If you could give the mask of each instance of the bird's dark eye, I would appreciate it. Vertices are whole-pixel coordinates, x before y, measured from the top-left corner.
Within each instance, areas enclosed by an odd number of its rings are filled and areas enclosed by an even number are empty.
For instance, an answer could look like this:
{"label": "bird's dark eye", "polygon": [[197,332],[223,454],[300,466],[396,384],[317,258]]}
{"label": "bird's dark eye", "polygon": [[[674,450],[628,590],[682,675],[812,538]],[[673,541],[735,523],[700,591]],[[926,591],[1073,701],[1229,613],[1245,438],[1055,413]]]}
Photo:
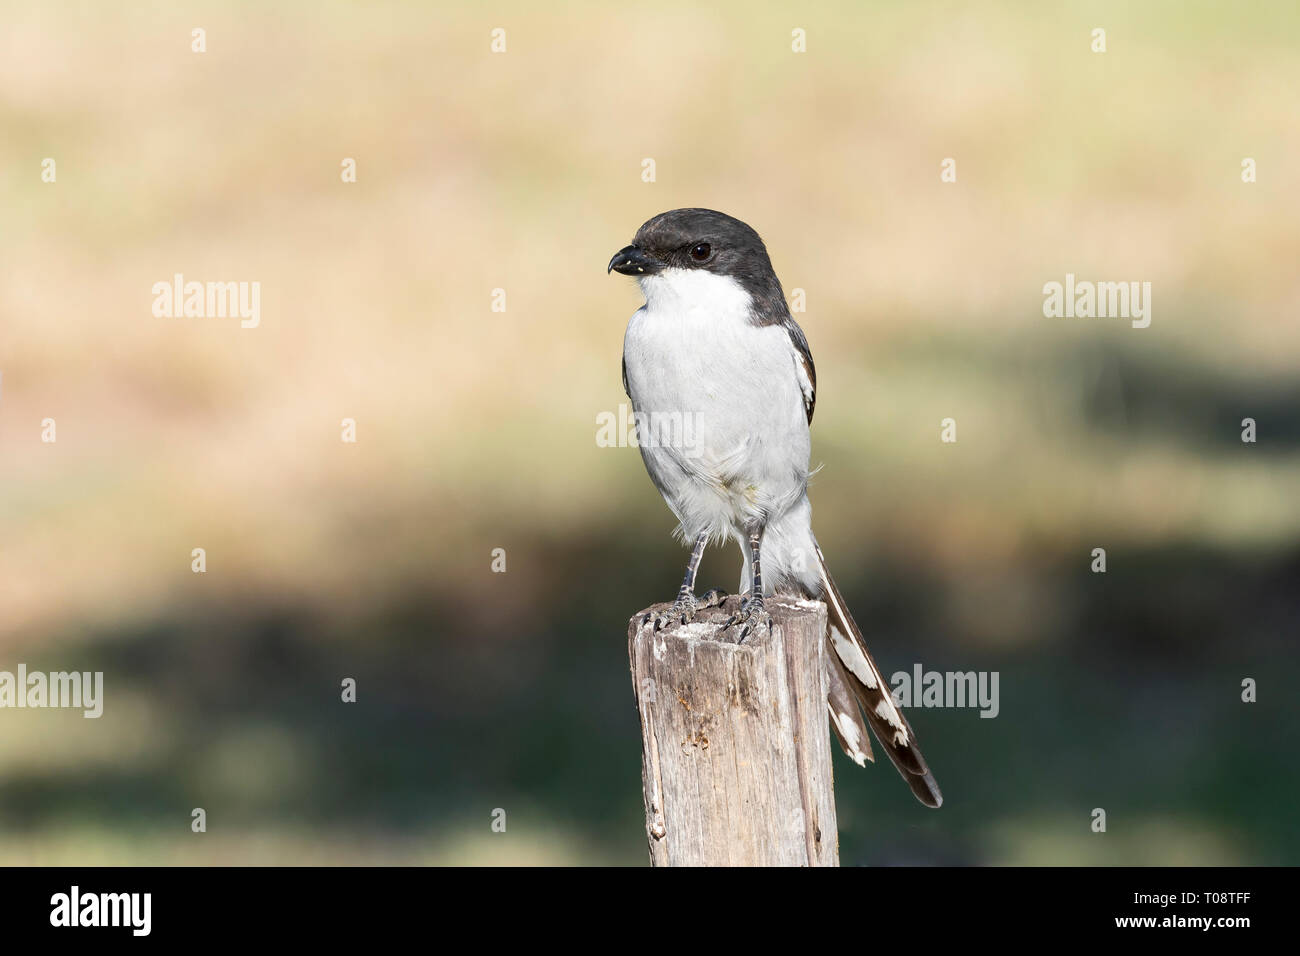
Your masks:
{"label": "bird's dark eye", "polygon": [[701,242],[693,246],[690,251],[691,257],[697,261],[703,262],[708,259],[711,253],[711,247],[709,243]]}

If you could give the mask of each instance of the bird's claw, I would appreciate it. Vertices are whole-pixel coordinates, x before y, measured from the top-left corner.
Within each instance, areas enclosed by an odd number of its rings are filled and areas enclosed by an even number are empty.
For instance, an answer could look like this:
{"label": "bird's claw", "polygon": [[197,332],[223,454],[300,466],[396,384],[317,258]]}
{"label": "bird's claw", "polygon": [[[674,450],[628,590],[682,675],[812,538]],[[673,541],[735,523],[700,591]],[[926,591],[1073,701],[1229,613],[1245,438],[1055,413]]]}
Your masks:
{"label": "bird's claw", "polygon": [[672,625],[686,625],[693,620],[698,611],[721,605],[726,596],[725,592],[718,589],[712,589],[699,597],[688,591],[682,591],[670,607],[656,614],[652,612],[647,614],[642,621],[642,625],[653,624],[653,630],[657,632]]}
{"label": "bird's claw", "polygon": [[771,617],[765,608],[762,596],[758,595],[746,598],[742,601],[737,613],[733,614],[723,626],[724,631],[741,624],[736,643],[743,643],[747,637],[760,631],[770,629],[771,623]]}

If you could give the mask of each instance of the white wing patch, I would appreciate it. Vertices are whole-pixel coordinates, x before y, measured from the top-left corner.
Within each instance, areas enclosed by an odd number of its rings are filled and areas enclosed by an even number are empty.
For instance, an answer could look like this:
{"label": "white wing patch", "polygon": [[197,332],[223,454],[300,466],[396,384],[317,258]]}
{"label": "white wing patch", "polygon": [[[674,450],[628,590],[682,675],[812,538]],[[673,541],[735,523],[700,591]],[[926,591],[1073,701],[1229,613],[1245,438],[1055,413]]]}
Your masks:
{"label": "white wing patch", "polygon": [[855,642],[849,639],[835,626],[831,624],[830,631],[833,646],[841,660],[858,679],[869,689],[874,690],[878,689],[878,685],[874,670]]}
{"label": "white wing patch", "polygon": [[815,401],[815,386],[809,374],[805,358],[799,350],[793,347],[792,342],[791,350],[797,379],[803,399],[806,414],[810,420]]}
{"label": "white wing patch", "polygon": [[895,728],[894,743],[899,746],[908,745],[908,734],[890,697],[886,696],[879,701],[875,709],[877,715],[886,721]]}
{"label": "white wing patch", "polygon": [[[894,744],[901,746],[909,745],[909,734],[895,705],[891,694],[871,662],[854,641],[850,640],[835,625],[829,627],[833,647],[844,665],[870,690],[874,690],[881,694],[875,709],[876,715],[888,722],[895,729]],[[833,600],[833,594],[828,587],[826,595]]]}
{"label": "white wing patch", "polygon": [[846,746],[849,757],[861,767],[865,767],[868,756],[861,748],[861,743],[858,724],[847,714],[837,713],[827,702],[831,717],[839,731]]}

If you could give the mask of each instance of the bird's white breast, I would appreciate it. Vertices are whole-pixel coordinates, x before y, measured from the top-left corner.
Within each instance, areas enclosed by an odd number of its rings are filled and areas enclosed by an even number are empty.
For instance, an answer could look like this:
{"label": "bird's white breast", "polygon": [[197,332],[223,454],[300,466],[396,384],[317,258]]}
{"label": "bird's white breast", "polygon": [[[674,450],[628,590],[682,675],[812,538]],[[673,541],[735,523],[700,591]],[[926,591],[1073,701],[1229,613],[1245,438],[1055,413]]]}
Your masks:
{"label": "bird's white breast", "polygon": [[671,270],[639,280],[647,302],[630,320],[623,347],[628,390],[641,425],[657,416],[686,423],[685,442],[662,444],[639,436],[647,468],[689,537],[708,529],[721,538],[760,514],[780,514],[802,497],[808,474],[809,436],[793,346],[786,330],[777,325],[755,325],[751,318],[751,297],[735,279],[701,270]]}

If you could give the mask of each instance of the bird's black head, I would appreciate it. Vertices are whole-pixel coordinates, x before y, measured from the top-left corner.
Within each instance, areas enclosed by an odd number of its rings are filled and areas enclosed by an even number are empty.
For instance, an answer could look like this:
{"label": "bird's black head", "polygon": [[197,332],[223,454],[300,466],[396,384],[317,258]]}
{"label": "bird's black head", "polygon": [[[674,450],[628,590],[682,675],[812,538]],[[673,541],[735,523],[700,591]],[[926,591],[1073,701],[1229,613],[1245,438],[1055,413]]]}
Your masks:
{"label": "bird's black head", "polygon": [[784,296],[762,239],[754,229],[742,221],[717,211],[700,208],[681,208],[659,214],[642,225],[631,243],[613,256],[606,270],[641,278],[658,275],[669,270],[703,270],[735,279],[753,298],[756,311],[785,313]]}

